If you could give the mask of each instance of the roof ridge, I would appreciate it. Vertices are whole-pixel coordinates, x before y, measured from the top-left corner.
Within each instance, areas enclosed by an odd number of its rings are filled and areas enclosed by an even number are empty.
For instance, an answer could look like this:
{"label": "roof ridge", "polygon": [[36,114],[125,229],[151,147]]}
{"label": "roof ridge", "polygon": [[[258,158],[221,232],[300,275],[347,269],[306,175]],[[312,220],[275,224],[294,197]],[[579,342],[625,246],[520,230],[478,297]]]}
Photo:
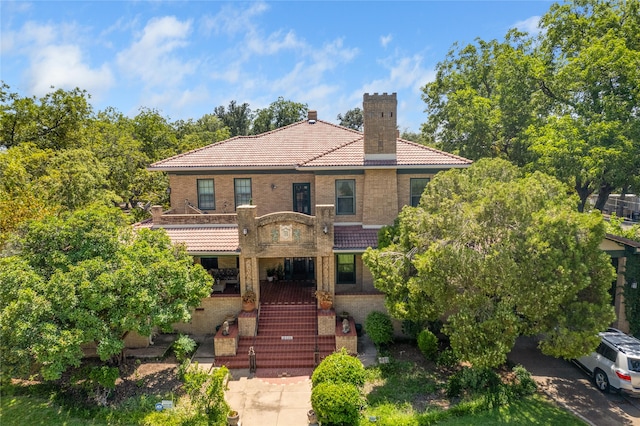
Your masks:
{"label": "roof ridge", "polygon": [[237,135],[236,136],[226,139],[219,141],[214,142],[198,148],[181,153],[175,155],[155,162],[149,165],[149,167],[153,167],[162,163],[194,153],[200,151],[207,149],[214,145],[226,144],[234,140],[242,138],[247,136]]}
{"label": "roof ridge", "polygon": [[422,144],[408,140],[403,139],[401,138],[397,138],[397,141],[400,141],[406,144],[413,145],[417,147],[431,151],[450,157],[470,163],[474,162],[473,161],[463,157],[444,151]]}
{"label": "roof ridge", "polygon": [[[298,164],[298,166],[301,166],[313,161],[324,156],[343,148],[347,146],[357,142],[362,139],[363,139],[363,135],[360,135],[360,137],[351,141],[335,146],[324,152],[320,153],[317,155]],[[340,127],[342,126],[338,126],[336,127]]]}

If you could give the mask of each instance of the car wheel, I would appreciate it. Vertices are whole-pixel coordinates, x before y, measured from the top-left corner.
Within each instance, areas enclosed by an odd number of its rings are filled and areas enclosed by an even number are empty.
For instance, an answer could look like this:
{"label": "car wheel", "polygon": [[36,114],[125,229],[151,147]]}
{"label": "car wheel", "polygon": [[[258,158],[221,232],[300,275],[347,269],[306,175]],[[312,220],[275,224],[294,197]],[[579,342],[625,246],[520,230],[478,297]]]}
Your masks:
{"label": "car wheel", "polygon": [[594,382],[596,386],[600,391],[605,392],[609,392],[610,385],[606,373],[599,369],[595,369],[594,374]]}

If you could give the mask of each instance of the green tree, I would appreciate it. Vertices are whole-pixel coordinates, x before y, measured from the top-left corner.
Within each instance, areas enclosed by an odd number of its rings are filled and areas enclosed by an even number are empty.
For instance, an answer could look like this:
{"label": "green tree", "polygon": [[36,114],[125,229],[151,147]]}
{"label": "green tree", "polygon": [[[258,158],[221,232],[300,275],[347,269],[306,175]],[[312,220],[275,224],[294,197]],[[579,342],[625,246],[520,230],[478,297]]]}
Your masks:
{"label": "green tree", "polygon": [[422,129],[424,141],[441,149],[475,160],[486,157],[503,157],[521,165],[525,160],[522,133],[535,119],[535,103],[534,96],[538,88],[530,72],[537,67],[537,59],[530,55],[532,43],[521,33],[512,30],[503,42],[477,39],[475,43],[460,47],[456,43],[448,53],[446,59],[436,66],[436,79],[424,87],[423,94],[428,118]]}
{"label": "green tree", "polygon": [[598,248],[606,230],[600,213],[582,214],[575,211],[576,198],[567,195],[566,186],[553,178],[538,172],[526,175],[505,160],[480,160],[468,169],[439,173],[427,186],[418,207],[405,207],[399,216],[398,235],[386,248],[367,251],[362,258],[373,273],[375,286],[386,294],[386,305],[391,315],[399,319],[430,320],[445,318],[443,330],[450,338],[452,347],[459,357],[478,366],[496,366],[503,363],[519,335],[543,335],[539,345],[544,353],[558,357],[573,358],[589,352],[597,345],[597,334],[615,319],[608,290],[615,275],[609,257]]}
{"label": "green tree", "polygon": [[460,48],[455,44],[444,61],[438,64],[435,81],[426,85],[423,92],[428,118],[422,129],[425,140],[439,148],[471,158],[502,157],[522,166],[552,174],[576,190],[580,199],[578,205],[581,210],[592,193],[598,192],[597,209],[603,208],[610,193],[616,189],[623,193],[640,190],[640,121],[637,107],[640,102],[640,2],[636,0],[575,0],[562,3],[554,3],[540,21],[540,34],[537,39],[511,29],[503,41],[480,41]]}
{"label": "green tree", "polygon": [[[553,4],[541,20],[540,26],[543,31],[536,54],[544,60],[545,67],[536,77],[551,114],[545,127],[557,128],[556,117],[572,117],[563,123],[566,130],[578,135],[584,148],[580,154],[587,154],[589,163],[585,173],[580,169],[580,176],[572,176],[573,181],[582,180],[581,202],[583,206],[588,192],[598,191],[598,198],[595,207],[601,210],[613,190],[635,186],[640,172],[640,117],[637,112],[640,98],[640,2],[636,0],[577,0],[561,4]],[[536,138],[536,157],[544,162],[585,162],[569,150],[556,150],[559,141]],[[572,144],[576,138],[570,137],[567,143]],[[547,132],[543,127],[538,133]]]}
{"label": "green tree", "polygon": [[87,92],[78,88],[68,91],[61,89],[56,90],[38,99],[34,97],[22,97],[18,94],[9,92],[9,86],[3,83],[0,93],[0,146],[11,147],[27,142],[33,143],[39,148],[48,149],[78,148],[84,146],[84,134],[89,119],[93,114]]}
{"label": "green tree", "polygon": [[357,107],[348,111],[343,115],[338,113],[337,120],[339,121],[339,125],[358,131],[362,131],[364,122],[363,119],[363,114],[360,108]]}
{"label": "green tree", "polygon": [[[104,361],[122,357],[126,334],[133,331],[148,336],[156,327],[168,331],[173,323],[190,320],[190,312],[209,292],[211,279],[201,266],[195,265],[183,246],[173,246],[164,231],[141,230],[134,234],[119,209],[103,207],[94,207],[75,211],[61,218],[51,217],[30,223],[23,238],[15,242],[17,255],[0,259],[0,286],[2,293],[0,309],[0,351],[4,374],[40,373],[46,379],[57,379],[69,366],[78,365],[82,355],[79,344],[96,342],[98,355]],[[14,351],[20,354],[20,359],[14,356]]]}
{"label": "green tree", "polygon": [[268,108],[257,110],[253,123],[252,134],[259,134],[292,124],[305,119],[307,115],[308,107],[306,104],[298,103],[284,99],[283,97],[279,97],[277,100],[270,104]]}
{"label": "green tree", "polygon": [[219,106],[214,109],[214,115],[220,119],[229,130],[231,137],[248,135],[251,127],[252,117],[252,113],[248,103],[237,104],[236,100],[231,100],[225,111],[225,106]]}
{"label": "green tree", "polygon": [[230,138],[230,132],[223,122],[216,115],[210,114],[207,114],[194,121],[190,119],[186,121],[179,121],[175,123],[176,131],[178,139],[178,152],[184,152],[199,148],[226,139]]}

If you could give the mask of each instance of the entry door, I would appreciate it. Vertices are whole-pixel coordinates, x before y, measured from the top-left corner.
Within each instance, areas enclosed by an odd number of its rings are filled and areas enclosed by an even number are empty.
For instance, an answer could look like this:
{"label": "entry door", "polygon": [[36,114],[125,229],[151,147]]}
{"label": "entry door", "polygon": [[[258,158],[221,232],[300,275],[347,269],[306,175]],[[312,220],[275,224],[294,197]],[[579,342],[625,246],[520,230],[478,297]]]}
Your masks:
{"label": "entry door", "polygon": [[293,211],[302,213],[310,215],[311,213],[310,208],[311,204],[310,183],[293,183]]}

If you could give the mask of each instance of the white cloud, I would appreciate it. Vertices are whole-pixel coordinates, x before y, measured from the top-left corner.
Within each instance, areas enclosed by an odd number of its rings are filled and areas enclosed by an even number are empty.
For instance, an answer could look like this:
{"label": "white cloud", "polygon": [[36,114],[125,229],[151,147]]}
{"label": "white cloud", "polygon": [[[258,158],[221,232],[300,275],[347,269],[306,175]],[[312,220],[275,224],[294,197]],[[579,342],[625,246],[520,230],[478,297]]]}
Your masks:
{"label": "white cloud", "polygon": [[224,6],[220,12],[214,16],[208,16],[204,17],[201,23],[204,33],[208,34],[212,33],[219,34],[223,34],[231,36],[249,31],[254,29],[253,18],[262,14],[270,8],[265,2],[252,3],[247,9],[241,9],[230,6]]}
{"label": "white cloud", "polygon": [[27,65],[19,69],[20,77],[24,79],[27,85],[26,91],[32,95],[41,96],[51,91],[51,87],[66,89],[81,88],[98,98],[113,85],[114,79],[111,71],[107,64],[103,64],[97,67],[92,67],[86,57],[83,47],[86,43],[85,28],[79,26],[74,23],[42,24],[32,21],[26,21],[19,30],[2,33],[2,53],[10,53],[21,59],[25,57]]}
{"label": "white cloud", "polygon": [[389,43],[393,40],[393,36],[390,34],[388,34],[388,35],[380,37],[380,43],[382,47],[386,48]]}
{"label": "white cloud", "polygon": [[186,75],[191,74],[195,71],[197,64],[196,60],[186,61],[180,58],[175,52],[188,45],[188,36],[191,30],[191,21],[180,21],[172,16],[150,19],[137,40],[129,48],[117,54],[117,63],[125,74],[141,79],[146,86],[174,86],[180,83]]}
{"label": "white cloud", "polygon": [[524,32],[528,32],[530,34],[534,36],[539,34],[541,30],[538,26],[541,18],[540,16],[533,16],[523,21],[519,21],[512,25],[512,27]]}
{"label": "white cloud", "polygon": [[262,38],[254,32],[247,34],[246,42],[245,46],[249,52],[261,55],[273,55],[278,53],[283,50],[288,50],[301,49],[306,47],[305,41],[299,40],[294,31],[290,31],[283,35],[282,31],[278,31],[269,35],[267,38]]}
{"label": "white cloud", "polygon": [[92,69],[83,62],[82,55],[79,47],[75,45],[49,45],[40,48],[32,54],[31,67],[28,73],[29,84],[33,93],[37,96],[41,96],[51,91],[51,86],[58,88],[71,89],[78,87],[92,93],[99,93],[113,84],[113,77],[109,68],[103,64],[99,69]]}

